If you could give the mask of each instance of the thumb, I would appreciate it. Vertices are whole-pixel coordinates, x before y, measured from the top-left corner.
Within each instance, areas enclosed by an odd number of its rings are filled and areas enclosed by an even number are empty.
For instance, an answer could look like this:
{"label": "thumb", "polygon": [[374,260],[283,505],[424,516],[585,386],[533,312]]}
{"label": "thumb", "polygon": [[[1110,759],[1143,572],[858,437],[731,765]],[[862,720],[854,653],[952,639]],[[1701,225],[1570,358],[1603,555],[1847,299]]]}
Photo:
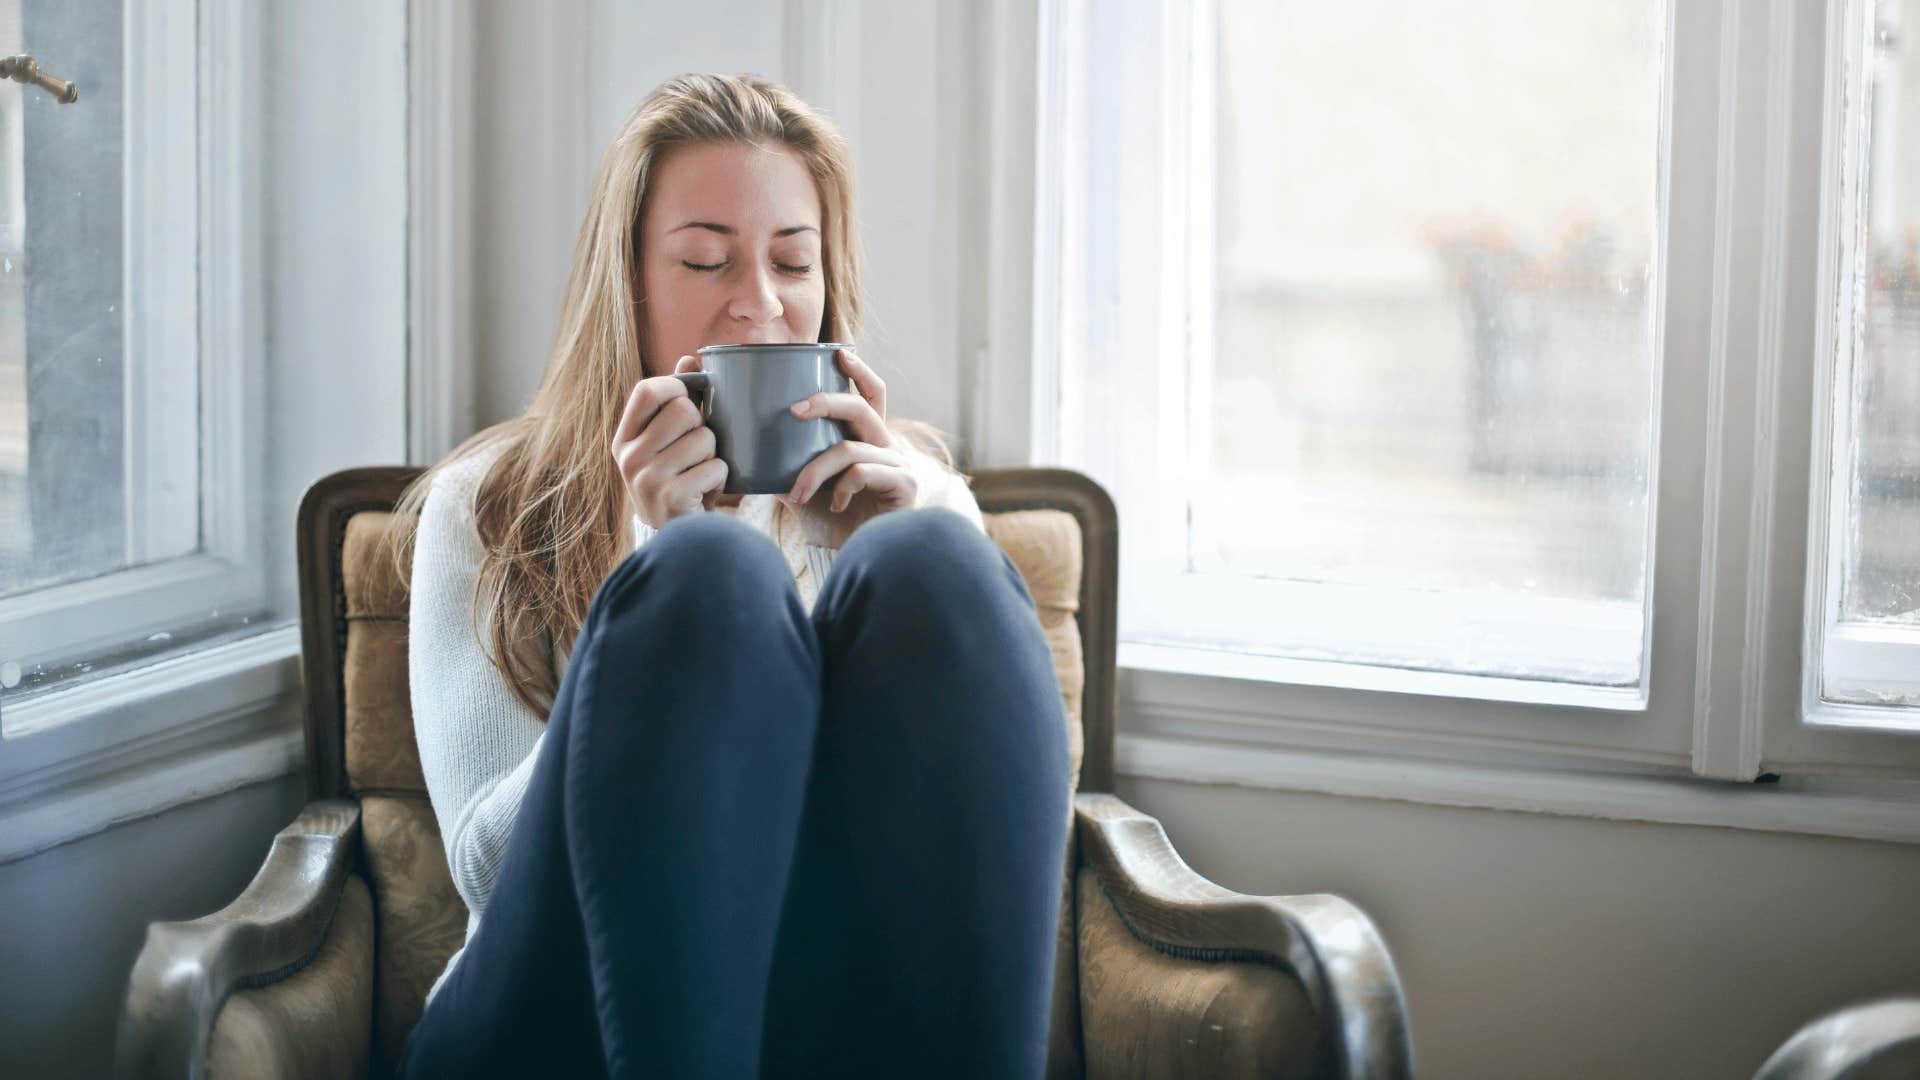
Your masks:
{"label": "thumb", "polygon": [[675,374],[686,372],[703,371],[702,363],[697,356],[687,355],[679,358],[676,362],[674,369]]}

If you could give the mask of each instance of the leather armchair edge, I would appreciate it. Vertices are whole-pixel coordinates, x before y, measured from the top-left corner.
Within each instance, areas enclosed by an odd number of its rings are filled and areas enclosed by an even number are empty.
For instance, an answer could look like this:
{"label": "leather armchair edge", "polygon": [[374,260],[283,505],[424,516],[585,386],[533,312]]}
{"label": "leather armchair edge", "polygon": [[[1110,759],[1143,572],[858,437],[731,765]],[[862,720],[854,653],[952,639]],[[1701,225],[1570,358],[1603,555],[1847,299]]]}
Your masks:
{"label": "leather armchair edge", "polygon": [[1250,896],[1222,888],[1193,871],[1178,854],[1158,821],[1108,793],[1076,796],[1076,824],[1082,860],[1094,868],[1107,895],[1134,936],[1159,951],[1190,959],[1274,963],[1299,978],[1323,1028],[1322,1046],[1329,1059],[1319,1063],[1318,1073],[1345,1078],[1405,1078],[1414,1075],[1410,1023],[1398,975],[1382,938],[1367,915],[1349,901],[1334,895]]}
{"label": "leather armchair edge", "polygon": [[1769,1057],[1757,1072],[1755,1080],[1832,1080],[1859,1075],[1907,1075],[1901,1067],[1920,1069],[1920,997],[1902,997],[1877,1000],[1836,1010],[1804,1025]]}
{"label": "leather armchair edge", "polygon": [[259,871],[237,898],[219,911],[188,921],[151,923],[130,977],[117,1035],[115,1075],[123,1079],[203,1076],[209,1036],[222,1005],[235,990],[272,983],[303,968],[322,946],[356,856],[360,824],[360,806],[351,799],[313,800],[277,835]]}

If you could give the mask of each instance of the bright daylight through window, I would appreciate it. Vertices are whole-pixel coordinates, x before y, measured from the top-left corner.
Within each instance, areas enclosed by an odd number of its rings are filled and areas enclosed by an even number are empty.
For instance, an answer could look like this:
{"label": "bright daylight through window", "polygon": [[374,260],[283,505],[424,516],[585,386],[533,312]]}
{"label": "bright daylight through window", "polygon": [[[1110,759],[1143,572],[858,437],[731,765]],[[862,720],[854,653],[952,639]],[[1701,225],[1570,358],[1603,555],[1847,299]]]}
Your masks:
{"label": "bright daylight through window", "polygon": [[1822,693],[1825,700],[1860,705],[1920,705],[1920,506],[1920,1],[1880,0],[1869,7],[1859,85],[1847,123],[1848,185],[1835,348],[1833,479],[1830,484],[1828,619]]}
{"label": "bright daylight through window", "polygon": [[197,5],[145,0],[75,5],[30,0],[0,0],[0,53],[32,55],[42,71],[75,84],[76,98],[67,103],[38,87],[0,81],[0,700],[6,704],[5,734],[17,736],[24,702],[189,651],[253,635],[288,604],[271,589],[265,536],[288,534],[268,520],[249,474],[263,455],[247,427],[260,415],[258,356],[230,333],[241,304],[224,276],[241,274],[232,224],[245,211],[239,199],[217,197],[207,181],[230,170],[233,141],[210,138],[233,108],[201,101],[199,81],[213,68],[200,54]]}
{"label": "bright daylight through window", "polygon": [[[1358,18],[1353,8],[1301,2],[1224,0],[1203,6],[1189,57],[1140,56],[1128,76],[1159,66],[1171,107],[1161,114],[1161,191],[1142,188],[1139,133],[1101,126],[1106,106],[1094,103],[1083,176],[1113,176],[1113,207],[1164,206],[1177,222],[1151,237],[1095,197],[1064,226],[1068,327],[1087,326],[1085,343],[1064,342],[1062,458],[1105,482],[1123,504],[1123,639],[1133,643],[1620,687],[1641,683],[1649,580],[1665,4],[1560,4],[1455,0],[1396,8],[1391,17]],[[1139,89],[1100,86],[1099,62],[1085,60],[1086,102],[1117,94],[1123,115],[1155,116]],[[1112,31],[1087,20],[1088,52],[1117,47],[1102,35],[1149,31],[1155,5],[1127,6],[1144,25]],[[1162,297],[1160,311],[1116,297]],[[1123,235],[1107,243],[1097,235],[1118,219]]]}

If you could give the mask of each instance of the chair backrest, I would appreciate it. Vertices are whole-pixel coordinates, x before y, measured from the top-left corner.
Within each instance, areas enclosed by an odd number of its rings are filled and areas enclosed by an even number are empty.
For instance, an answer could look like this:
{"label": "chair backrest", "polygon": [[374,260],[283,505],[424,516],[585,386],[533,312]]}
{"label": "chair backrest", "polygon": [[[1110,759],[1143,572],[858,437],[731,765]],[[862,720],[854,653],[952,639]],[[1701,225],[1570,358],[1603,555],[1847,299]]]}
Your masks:
{"label": "chair backrest", "polygon": [[[377,1056],[391,1064],[421,1011],[426,991],[465,936],[467,910],[452,885],[414,741],[407,671],[408,583],[391,564],[385,542],[397,496],[422,471],[414,466],[342,470],[315,483],[302,500],[297,520],[305,694],[308,798],[355,797],[363,810],[359,868],[373,889],[376,923],[374,1042]],[[1059,675],[1079,791],[1112,791],[1118,529],[1111,499],[1094,481],[1077,472],[1054,469],[1003,469],[973,473],[973,488],[990,536],[1008,553],[1032,593]],[[1072,978],[1057,979],[1055,1018],[1058,1039],[1077,1031],[1077,991]],[[1075,963],[1071,889],[1065,889],[1059,964],[1069,972]],[[1065,1071],[1077,1072],[1077,1038],[1056,1050],[1072,1058]],[[1070,839],[1066,881],[1075,858]]]}

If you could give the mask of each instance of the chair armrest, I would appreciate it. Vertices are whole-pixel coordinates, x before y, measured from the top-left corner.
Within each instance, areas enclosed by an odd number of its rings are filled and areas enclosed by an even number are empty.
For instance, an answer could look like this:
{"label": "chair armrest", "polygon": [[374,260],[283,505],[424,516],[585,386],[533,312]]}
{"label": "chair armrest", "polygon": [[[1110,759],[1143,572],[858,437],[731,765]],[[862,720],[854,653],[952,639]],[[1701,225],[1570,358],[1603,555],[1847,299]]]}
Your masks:
{"label": "chair armrest", "polygon": [[203,1076],[208,1038],[222,1005],[234,990],[274,982],[302,968],[321,947],[350,872],[359,838],[360,809],[356,801],[334,799],[312,801],[276,836],[259,872],[237,898],[218,912],[190,921],[152,923],[132,970],[119,1026],[115,1072],[120,1078]]}
{"label": "chair armrest", "polygon": [[1411,1077],[1413,1069],[1409,1022],[1400,983],[1388,951],[1370,919],[1358,907],[1337,896],[1320,894],[1277,897],[1248,896],[1223,888],[1195,873],[1178,855],[1158,821],[1110,794],[1083,794],[1076,797],[1077,834],[1083,861],[1097,872],[1101,884],[1133,935],[1163,953],[1195,959],[1250,960],[1275,964],[1297,977],[1321,1028],[1320,1044],[1329,1056],[1318,1073],[1345,1078]]}
{"label": "chair armrest", "polygon": [[1839,1078],[1906,1077],[1920,1075],[1920,997],[1882,1000],[1838,1010],[1805,1025],[1782,1045],[1761,1067],[1754,1080],[1835,1080]]}

